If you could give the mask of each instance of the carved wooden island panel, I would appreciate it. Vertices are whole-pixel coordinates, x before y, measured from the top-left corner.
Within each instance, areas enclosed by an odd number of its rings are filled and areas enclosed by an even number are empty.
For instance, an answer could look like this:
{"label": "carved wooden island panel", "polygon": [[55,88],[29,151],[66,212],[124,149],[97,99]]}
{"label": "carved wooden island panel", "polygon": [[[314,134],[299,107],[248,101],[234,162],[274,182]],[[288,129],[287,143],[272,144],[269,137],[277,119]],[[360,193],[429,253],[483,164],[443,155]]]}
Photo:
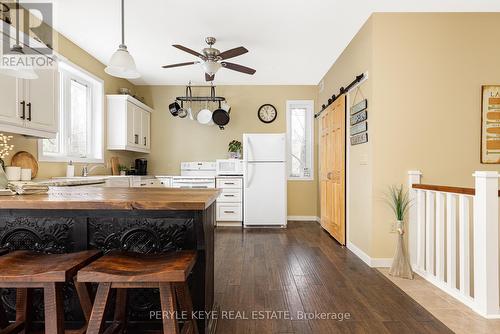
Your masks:
{"label": "carved wooden island panel", "polygon": [[[197,253],[197,261],[190,276],[189,283],[195,311],[209,311],[213,310],[214,240],[215,201],[220,191],[213,189],[194,190],[180,189],[140,189],[128,188],[62,187],[51,188],[48,194],[0,197],[0,248],[31,250],[49,253],[62,253],[78,251],[86,249],[99,249],[106,253],[112,250],[123,250],[148,254],[148,253],[171,252],[184,249],[195,249]],[[130,323],[153,328],[160,326],[160,321],[150,317],[150,312],[160,310],[158,290],[150,289],[136,289],[129,292],[128,307]],[[65,285],[64,295],[65,319],[69,327],[77,327],[82,324],[83,317],[73,284]],[[0,297],[11,319],[14,319],[15,305],[15,290],[3,289]],[[43,296],[40,291],[34,294],[33,318],[40,323],[43,321]],[[205,332],[208,322],[200,318],[198,325],[201,332]]]}

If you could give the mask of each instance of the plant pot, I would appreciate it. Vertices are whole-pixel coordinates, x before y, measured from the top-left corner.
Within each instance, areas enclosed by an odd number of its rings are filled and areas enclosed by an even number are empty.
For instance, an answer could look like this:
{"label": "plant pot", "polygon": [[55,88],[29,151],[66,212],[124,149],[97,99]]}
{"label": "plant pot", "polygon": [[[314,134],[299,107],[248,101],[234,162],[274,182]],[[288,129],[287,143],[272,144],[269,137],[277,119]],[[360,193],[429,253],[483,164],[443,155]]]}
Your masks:
{"label": "plant pot", "polygon": [[126,176],[127,174],[126,170],[122,170],[121,172],[120,170],[120,175],[122,176]]}
{"label": "plant pot", "polygon": [[404,221],[397,221],[397,243],[396,250],[392,265],[389,273],[391,276],[409,279],[413,279],[414,276],[409,259],[404,239]]}
{"label": "plant pot", "polygon": [[228,152],[230,160],[231,159],[240,159],[241,157],[241,153],[239,152]]}

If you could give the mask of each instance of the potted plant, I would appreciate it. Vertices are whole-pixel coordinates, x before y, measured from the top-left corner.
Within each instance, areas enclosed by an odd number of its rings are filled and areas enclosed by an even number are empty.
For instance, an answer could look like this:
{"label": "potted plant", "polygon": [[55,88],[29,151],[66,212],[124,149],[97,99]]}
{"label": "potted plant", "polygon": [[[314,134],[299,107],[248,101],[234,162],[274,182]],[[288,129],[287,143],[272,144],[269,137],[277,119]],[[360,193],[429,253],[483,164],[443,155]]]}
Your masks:
{"label": "potted plant", "polygon": [[242,144],[240,141],[236,140],[232,140],[229,144],[228,147],[229,157],[233,159],[239,159],[241,158]]}
{"label": "potted plant", "polygon": [[409,260],[404,240],[405,224],[405,219],[411,204],[408,193],[403,187],[403,185],[398,186],[392,186],[389,188],[389,192],[387,200],[388,204],[394,212],[396,220],[396,228],[398,235],[397,248],[389,274],[393,276],[402,278],[413,279],[413,272]]}
{"label": "potted plant", "polygon": [[127,174],[128,168],[124,165],[119,165],[118,170],[119,168],[120,175],[125,176]]}

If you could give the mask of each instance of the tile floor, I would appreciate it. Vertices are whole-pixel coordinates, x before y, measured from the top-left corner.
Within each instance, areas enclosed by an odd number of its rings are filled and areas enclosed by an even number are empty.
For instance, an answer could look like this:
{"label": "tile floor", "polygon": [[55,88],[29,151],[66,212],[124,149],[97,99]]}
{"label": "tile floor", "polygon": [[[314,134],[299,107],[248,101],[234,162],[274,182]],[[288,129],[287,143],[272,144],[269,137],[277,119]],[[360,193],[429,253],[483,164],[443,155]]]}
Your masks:
{"label": "tile floor", "polygon": [[410,280],[392,277],[388,274],[389,268],[379,268],[380,271],[390,280],[421,305],[444,324],[456,333],[472,334],[483,334],[500,333],[500,320],[487,320],[478,315],[472,310],[416,274],[414,280]]}

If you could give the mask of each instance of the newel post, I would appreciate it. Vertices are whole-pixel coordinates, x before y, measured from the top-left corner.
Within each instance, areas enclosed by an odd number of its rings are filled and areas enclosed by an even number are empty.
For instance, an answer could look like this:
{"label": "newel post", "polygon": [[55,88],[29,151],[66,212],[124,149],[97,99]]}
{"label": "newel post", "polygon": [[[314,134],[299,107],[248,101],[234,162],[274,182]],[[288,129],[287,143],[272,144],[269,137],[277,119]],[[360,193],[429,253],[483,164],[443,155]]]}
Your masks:
{"label": "newel post", "polygon": [[417,200],[417,194],[416,190],[412,188],[412,184],[420,184],[421,182],[422,172],[417,170],[415,171],[408,171],[408,184],[409,196],[411,203],[409,211],[408,222],[407,227],[410,258],[412,268],[416,268],[417,260]]}
{"label": "newel post", "polygon": [[477,311],[485,317],[499,315],[499,257],[498,253],[499,247],[498,190],[498,181],[499,173],[495,171],[476,171],[473,175],[475,179],[474,214],[473,228],[474,258],[474,295]]}

